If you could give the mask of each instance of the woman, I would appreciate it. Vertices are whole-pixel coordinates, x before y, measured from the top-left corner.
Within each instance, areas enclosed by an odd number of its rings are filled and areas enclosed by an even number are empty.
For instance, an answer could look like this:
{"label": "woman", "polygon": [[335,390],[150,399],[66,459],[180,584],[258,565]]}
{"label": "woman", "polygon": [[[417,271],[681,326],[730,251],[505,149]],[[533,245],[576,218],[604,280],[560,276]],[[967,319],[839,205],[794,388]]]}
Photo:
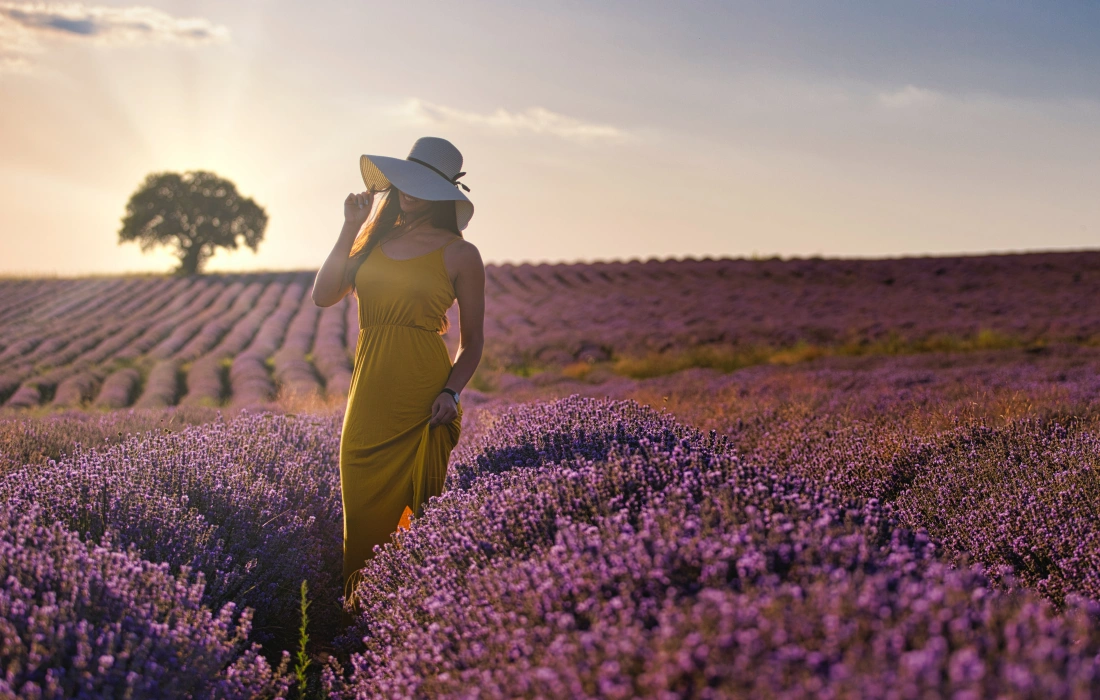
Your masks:
{"label": "woman", "polygon": [[[479,364],[483,348],[484,268],[478,249],[461,235],[473,212],[473,205],[458,188],[463,156],[445,139],[426,137],[416,141],[407,159],[362,155],[359,164],[367,191],[348,195],[344,203],[344,224],[336,244],[316,276],[312,297],[317,306],[331,306],[353,290],[359,301],[359,333],[340,447],[341,490],[344,515],[344,587],[346,606],[352,605],[361,568],[373,554],[373,545],[386,543],[398,527],[406,527],[430,497],[442,493],[449,456],[460,436],[462,409],[459,395]],[[441,334],[449,328],[445,311],[458,299],[461,341],[453,366]],[[381,203],[376,207],[376,192],[382,192]]]}

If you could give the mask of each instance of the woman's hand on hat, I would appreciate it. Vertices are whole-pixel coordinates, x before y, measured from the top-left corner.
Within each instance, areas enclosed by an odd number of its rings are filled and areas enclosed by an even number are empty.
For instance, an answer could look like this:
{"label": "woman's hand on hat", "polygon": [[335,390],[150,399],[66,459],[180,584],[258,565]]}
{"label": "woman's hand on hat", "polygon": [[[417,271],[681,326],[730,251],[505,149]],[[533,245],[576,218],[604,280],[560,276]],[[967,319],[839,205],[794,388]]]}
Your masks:
{"label": "woman's hand on hat", "polygon": [[361,226],[368,218],[372,208],[374,199],[374,191],[366,191],[356,194],[351,192],[344,201],[344,216],[346,222]]}

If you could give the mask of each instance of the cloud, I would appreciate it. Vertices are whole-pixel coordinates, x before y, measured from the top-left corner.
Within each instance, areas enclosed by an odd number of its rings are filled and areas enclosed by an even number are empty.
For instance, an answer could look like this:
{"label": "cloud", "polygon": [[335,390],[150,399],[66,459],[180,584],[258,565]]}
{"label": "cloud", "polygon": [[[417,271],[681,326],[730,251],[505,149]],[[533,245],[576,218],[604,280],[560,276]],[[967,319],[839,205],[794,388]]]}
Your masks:
{"label": "cloud", "polygon": [[941,94],[933,90],[918,87],[910,84],[898,90],[878,93],[877,98],[878,103],[886,107],[900,109],[928,104],[939,101]]}
{"label": "cloud", "polygon": [[31,62],[24,57],[15,55],[6,55],[0,52],[0,74],[5,73],[29,73],[31,70]]}
{"label": "cloud", "polygon": [[101,46],[132,46],[158,44],[196,45],[225,42],[229,37],[228,29],[203,18],[178,18],[151,7],[134,7],[124,8],[93,6],[76,3],[22,3],[0,2],[0,71],[29,70],[29,57],[44,52],[46,44],[57,40]]}
{"label": "cloud", "polygon": [[510,112],[502,108],[488,114],[468,112],[414,98],[408,101],[398,110],[400,116],[420,124],[463,124],[513,133],[524,132],[547,134],[569,140],[581,142],[602,141],[621,141],[629,138],[628,132],[615,126],[588,122],[551,111],[542,107],[530,107],[520,112]]}

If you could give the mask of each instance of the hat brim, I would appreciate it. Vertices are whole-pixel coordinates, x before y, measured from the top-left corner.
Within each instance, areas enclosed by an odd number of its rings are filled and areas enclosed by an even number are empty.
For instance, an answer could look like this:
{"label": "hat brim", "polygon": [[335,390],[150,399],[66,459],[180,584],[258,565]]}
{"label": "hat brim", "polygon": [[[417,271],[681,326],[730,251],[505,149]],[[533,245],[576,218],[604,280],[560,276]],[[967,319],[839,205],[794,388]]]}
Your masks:
{"label": "hat brim", "polygon": [[392,157],[372,155],[362,155],[360,159],[360,168],[364,183],[368,189],[383,190],[391,186],[413,197],[431,201],[455,201],[458,229],[463,231],[473,214],[474,208],[472,203],[458,187],[439,174],[416,162]]}

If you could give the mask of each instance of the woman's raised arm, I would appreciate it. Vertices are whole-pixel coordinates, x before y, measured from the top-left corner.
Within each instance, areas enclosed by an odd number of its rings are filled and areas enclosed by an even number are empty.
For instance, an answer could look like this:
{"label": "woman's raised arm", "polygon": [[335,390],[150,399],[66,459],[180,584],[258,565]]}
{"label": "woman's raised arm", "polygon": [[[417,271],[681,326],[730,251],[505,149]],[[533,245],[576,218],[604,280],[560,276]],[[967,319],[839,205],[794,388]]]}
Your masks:
{"label": "woman's raised arm", "polygon": [[344,223],[338,239],[326,260],[316,275],[311,295],[316,306],[325,307],[338,303],[351,289],[353,284],[347,278],[347,268],[351,248],[357,235],[370,214],[374,199],[374,192],[365,192],[357,194],[349,194],[344,203]]}

